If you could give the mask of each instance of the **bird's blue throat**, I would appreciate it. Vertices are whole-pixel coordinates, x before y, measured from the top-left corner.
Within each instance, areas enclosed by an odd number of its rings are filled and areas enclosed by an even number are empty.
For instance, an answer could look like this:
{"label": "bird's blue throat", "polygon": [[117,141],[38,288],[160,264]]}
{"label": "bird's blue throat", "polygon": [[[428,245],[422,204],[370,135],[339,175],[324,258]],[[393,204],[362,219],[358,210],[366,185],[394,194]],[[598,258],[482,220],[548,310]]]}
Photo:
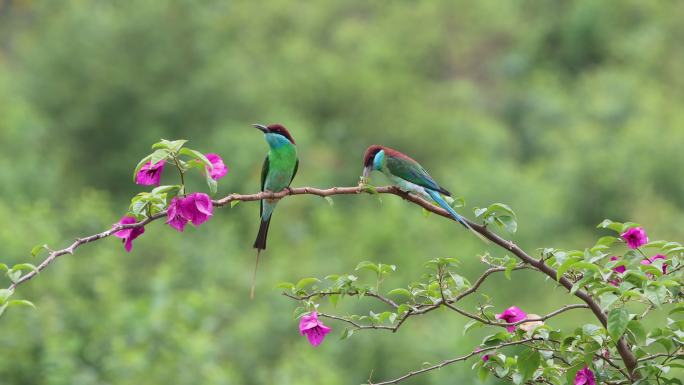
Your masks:
{"label": "bird's blue throat", "polygon": [[282,135],[275,133],[266,133],[265,138],[267,142],[271,148],[276,149],[286,145],[292,145],[292,144],[289,140],[289,139]]}
{"label": "bird's blue throat", "polygon": [[385,157],[385,153],[384,150],[379,150],[376,154],[373,160],[373,170],[381,171],[382,169]]}

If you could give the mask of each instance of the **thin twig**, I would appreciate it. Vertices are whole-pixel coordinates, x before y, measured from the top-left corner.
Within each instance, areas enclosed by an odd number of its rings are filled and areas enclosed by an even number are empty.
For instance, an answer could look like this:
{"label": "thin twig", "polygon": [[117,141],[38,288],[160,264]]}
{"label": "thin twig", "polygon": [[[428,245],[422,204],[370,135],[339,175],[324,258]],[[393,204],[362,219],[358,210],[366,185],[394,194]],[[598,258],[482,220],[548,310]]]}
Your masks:
{"label": "thin twig", "polygon": [[372,297],[378,299],[383,302],[396,309],[400,306],[392,300],[386,297],[376,293],[372,292],[363,292],[363,293],[355,291],[346,292],[340,291],[333,291],[329,292],[316,292],[310,293],[306,295],[300,296],[294,296],[287,293],[282,294],[293,299],[300,300],[306,300],[316,296],[327,296],[338,295],[359,296],[363,296]]}
{"label": "thin twig", "polygon": [[328,314],[324,313],[318,313],[318,317],[319,316],[340,321],[348,323],[352,325],[357,329],[374,329],[391,330],[395,329],[393,327],[382,325],[362,325],[355,322],[351,320],[346,318]]}
{"label": "thin twig", "polygon": [[518,341],[514,341],[500,344],[495,346],[483,348],[460,357],[455,358],[442,361],[441,363],[425,368],[418,370],[412,371],[400,377],[391,380],[375,383],[368,383],[371,385],[382,385],[395,384],[414,376],[430,371],[441,368],[447,365],[457,362],[466,360],[471,357],[482,353],[488,351],[500,349],[507,346],[518,345],[537,340],[536,338],[528,338]]}

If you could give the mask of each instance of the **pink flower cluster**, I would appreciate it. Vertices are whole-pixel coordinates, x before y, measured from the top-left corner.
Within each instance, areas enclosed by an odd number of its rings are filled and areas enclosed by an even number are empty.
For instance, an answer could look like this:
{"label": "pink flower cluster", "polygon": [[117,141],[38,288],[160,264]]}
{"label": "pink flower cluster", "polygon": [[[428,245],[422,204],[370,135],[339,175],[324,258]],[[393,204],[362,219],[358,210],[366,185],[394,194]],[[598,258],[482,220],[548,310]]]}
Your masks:
{"label": "pink flower cluster", "polygon": [[648,236],[643,228],[639,227],[635,227],[629,229],[625,232],[621,234],[622,239],[627,243],[628,247],[632,249],[636,249],[640,247],[649,242]]}
{"label": "pink flower cluster", "polygon": [[[503,320],[507,323],[513,323],[527,319],[527,314],[519,308],[514,306],[507,308],[504,312],[495,315],[496,319]],[[516,326],[506,326],[507,331],[511,332],[515,331]]]}
{"label": "pink flower cluster", "polygon": [[[126,252],[130,252],[132,248],[132,241],[138,237],[145,232],[145,228],[143,226],[139,226],[120,230],[114,233],[115,237],[121,238],[124,244]],[[133,224],[137,222],[135,218],[131,216],[125,216],[117,223],[123,225]]]}
{"label": "pink flower cluster", "polygon": [[594,374],[586,365],[584,368],[576,372],[574,380],[574,385],[596,385],[596,382]]}
{"label": "pink flower cluster", "polygon": [[[628,230],[621,235],[622,239],[626,242],[627,246],[632,249],[636,249],[649,242],[648,237],[645,230],[639,226]],[[666,255],[658,254],[652,257],[645,257],[640,263],[643,265],[650,265],[659,259],[666,260]],[[626,266],[622,264],[611,269],[618,275],[622,274],[626,272]],[[610,280],[609,283],[614,286],[618,286],[621,281],[619,276]],[[662,263],[662,273],[667,275],[667,263]],[[609,260],[612,261],[618,261],[621,259],[616,256],[611,256]],[[650,278],[653,278],[653,274],[647,273]]]}
{"label": "pink flower cluster", "polygon": [[142,166],[138,172],[136,178],[135,183],[142,185],[152,185],[159,186],[161,175],[163,171],[166,161],[162,160],[152,165],[152,160]]}
{"label": "pink flower cluster", "polygon": [[[153,164],[151,160],[142,166],[136,175],[136,184],[145,185],[152,185],[159,186],[161,177],[165,164],[165,159]],[[206,166],[206,172],[209,172],[211,178],[217,181],[226,175],[228,171],[228,169],[219,155],[214,153],[210,153],[205,155],[212,165],[211,169]]]}
{"label": "pink flower cluster", "polygon": [[207,221],[213,214],[213,205],[211,199],[207,194],[201,193],[194,193],[182,198],[177,196],[172,199],[167,210],[167,223],[173,228],[181,232],[184,230],[185,225],[189,222],[197,226]]}
{"label": "pink flower cluster", "polygon": [[303,337],[305,334],[312,346],[317,346],[323,341],[325,337],[332,329],[323,324],[318,318],[318,313],[315,311],[307,315],[302,316],[300,320],[299,327],[300,333]]}
{"label": "pink flower cluster", "polygon": [[[167,224],[178,231],[182,232],[189,221],[196,227],[208,220],[213,215],[213,205],[210,197],[203,193],[193,193],[183,197],[177,196],[171,199],[167,211]],[[166,160],[161,160],[153,164],[151,160],[140,168],[135,177],[135,184],[159,186]],[[219,180],[227,174],[228,170],[220,156],[214,153],[205,154],[212,167],[206,167],[206,171],[212,179]],[[114,236],[121,238],[127,252],[132,250],[132,241],[145,232],[144,226],[138,226],[115,231]],[[136,224],[136,218],[132,216],[125,216],[117,223],[121,225]]]}

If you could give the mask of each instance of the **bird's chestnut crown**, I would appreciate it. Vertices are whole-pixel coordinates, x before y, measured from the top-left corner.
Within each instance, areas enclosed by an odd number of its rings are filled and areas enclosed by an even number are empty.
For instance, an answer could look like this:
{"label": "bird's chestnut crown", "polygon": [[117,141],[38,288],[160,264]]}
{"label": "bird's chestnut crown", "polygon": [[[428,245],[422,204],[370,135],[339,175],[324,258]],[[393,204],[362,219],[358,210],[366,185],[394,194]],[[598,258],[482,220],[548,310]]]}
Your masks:
{"label": "bird's chestnut crown", "polygon": [[370,167],[376,154],[380,151],[383,150],[383,147],[379,145],[370,145],[372,146],[368,147],[364,155],[364,159],[363,164],[366,167]]}
{"label": "bird's chestnut crown", "polygon": [[280,124],[271,124],[267,126],[269,133],[273,133],[281,135],[285,137],[293,144],[295,144],[295,142],[293,138],[289,132],[285,127]]}

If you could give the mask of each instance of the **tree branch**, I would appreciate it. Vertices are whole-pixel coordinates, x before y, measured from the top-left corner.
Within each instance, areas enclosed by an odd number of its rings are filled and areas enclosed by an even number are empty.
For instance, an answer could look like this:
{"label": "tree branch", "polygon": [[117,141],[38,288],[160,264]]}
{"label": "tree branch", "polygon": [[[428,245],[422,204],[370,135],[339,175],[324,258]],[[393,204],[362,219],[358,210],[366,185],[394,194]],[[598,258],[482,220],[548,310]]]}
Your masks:
{"label": "tree branch", "polygon": [[[447,211],[419,197],[405,192],[394,186],[388,186],[373,188],[363,185],[352,187],[334,187],[327,189],[321,189],[309,187],[291,188],[276,193],[270,192],[262,192],[248,195],[238,194],[231,194],[218,200],[212,201],[215,207],[225,206],[234,201],[256,201],[264,199],[279,199],[291,195],[313,195],[324,197],[335,195],[348,195],[364,193],[393,194],[424,208],[429,211],[448,219],[452,219]],[[37,271],[30,271],[10,286],[9,290],[13,291],[17,286],[26,282],[42,271],[57,258],[65,254],[73,254],[76,249],[84,244],[108,237],[122,229],[143,226],[166,215],[165,211],[157,214],[136,224],[122,225],[114,225],[111,229],[86,237],[78,239],[69,246],[63,249],[50,252],[47,258],[37,267]],[[555,281],[556,277],[556,270],[545,264],[543,260],[539,260],[534,258],[521,249],[514,243],[496,234],[483,225],[477,224],[466,219],[469,225],[476,231],[497,245],[511,252],[523,262],[529,264]],[[634,371],[637,362],[623,336],[616,343],[617,349],[632,379],[636,379]],[[578,289],[573,295],[585,302],[603,326],[607,327],[607,316],[602,311],[598,303],[586,292]],[[567,277],[561,277],[558,282],[570,292],[573,284]]]}
{"label": "tree branch", "polygon": [[318,313],[319,316],[340,321],[348,323],[352,325],[357,329],[379,329],[395,331],[395,327],[388,326],[382,325],[362,325],[358,323],[348,319],[341,317],[324,313]]}
{"label": "tree branch", "polygon": [[312,293],[302,296],[296,296],[283,292],[282,294],[292,299],[299,300],[306,300],[311,298],[315,296],[326,296],[337,295],[360,296],[366,296],[375,298],[383,302],[396,309],[400,306],[392,300],[388,298],[373,292],[369,292],[361,293],[353,291],[347,292],[339,291],[334,292],[316,292]]}
{"label": "tree branch", "polygon": [[442,361],[441,363],[425,368],[418,370],[412,371],[400,377],[394,378],[396,379],[375,383],[369,381],[368,385],[381,385],[396,384],[411,377],[430,371],[441,368],[447,365],[457,362],[466,360],[471,357],[487,351],[496,350],[508,346],[524,344],[536,340],[535,338],[528,338],[523,340],[504,343],[495,346],[483,348],[460,357],[455,358]]}

